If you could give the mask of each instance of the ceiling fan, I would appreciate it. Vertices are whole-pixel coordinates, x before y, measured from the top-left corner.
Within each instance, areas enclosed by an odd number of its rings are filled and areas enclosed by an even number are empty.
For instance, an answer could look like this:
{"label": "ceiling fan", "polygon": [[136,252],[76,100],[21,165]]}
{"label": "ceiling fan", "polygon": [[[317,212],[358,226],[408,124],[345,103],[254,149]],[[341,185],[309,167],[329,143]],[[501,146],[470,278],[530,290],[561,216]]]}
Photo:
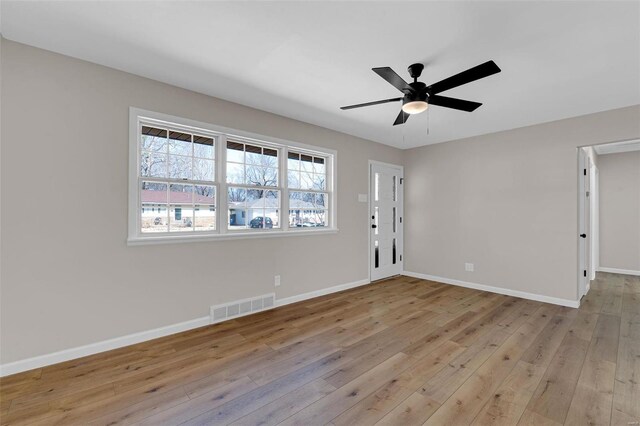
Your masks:
{"label": "ceiling fan", "polygon": [[409,75],[415,80],[411,83],[407,83],[394,71],[389,67],[372,68],[373,71],[399,90],[404,93],[403,97],[394,98],[347,106],[341,107],[342,110],[346,110],[391,102],[402,101],[402,108],[393,125],[404,124],[410,115],[420,113],[426,110],[429,105],[434,105],[470,112],[482,105],[481,103],[438,95],[438,93],[490,76],[501,71],[494,61],[488,61],[484,63],[430,85],[417,81],[425,66],[419,63],[413,64],[408,67]]}

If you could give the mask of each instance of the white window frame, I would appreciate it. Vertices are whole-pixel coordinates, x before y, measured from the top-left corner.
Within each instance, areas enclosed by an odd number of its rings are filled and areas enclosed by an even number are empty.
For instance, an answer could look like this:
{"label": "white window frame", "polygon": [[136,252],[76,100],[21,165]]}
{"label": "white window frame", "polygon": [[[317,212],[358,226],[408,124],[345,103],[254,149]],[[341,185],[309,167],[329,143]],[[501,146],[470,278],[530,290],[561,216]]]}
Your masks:
{"label": "white window frame", "polygon": [[[338,232],[337,215],[337,193],[336,189],[337,151],[224,127],[133,107],[129,109],[129,183],[128,206],[128,245],[175,243],[234,239],[308,235],[334,233]],[[188,234],[180,233],[166,233],[158,234],[141,232],[140,196],[139,183],[139,167],[140,123],[166,127],[187,132],[202,132],[215,138],[215,182],[206,184],[216,186],[216,231],[193,231]],[[228,214],[227,191],[228,186],[247,186],[226,183],[226,155],[227,137],[237,141],[277,149],[279,157],[278,174],[278,187],[273,189],[281,190],[280,217],[280,228],[272,229],[268,228],[228,230]],[[328,193],[328,226],[320,228],[307,228],[289,227],[289,197],[287,160],[289,147],[294,151],[327,158],[327,190],[322,192]],[[314,192],[303,190],[292,190],[304,192]]]}

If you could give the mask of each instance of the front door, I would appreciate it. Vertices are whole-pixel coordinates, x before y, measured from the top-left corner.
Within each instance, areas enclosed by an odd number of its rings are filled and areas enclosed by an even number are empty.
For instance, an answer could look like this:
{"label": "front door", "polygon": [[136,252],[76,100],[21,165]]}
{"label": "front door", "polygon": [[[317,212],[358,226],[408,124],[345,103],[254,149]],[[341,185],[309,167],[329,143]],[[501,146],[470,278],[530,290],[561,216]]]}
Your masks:
{"label": "front door", "polygon": [[370,189],[369,193],[370,205],[369,219],[370,225],[370,275],[372,281],[388,277],[402,273],[403,241],[403,222],[402,218],[403,210],[403,168],[399,166],[370,162]]}

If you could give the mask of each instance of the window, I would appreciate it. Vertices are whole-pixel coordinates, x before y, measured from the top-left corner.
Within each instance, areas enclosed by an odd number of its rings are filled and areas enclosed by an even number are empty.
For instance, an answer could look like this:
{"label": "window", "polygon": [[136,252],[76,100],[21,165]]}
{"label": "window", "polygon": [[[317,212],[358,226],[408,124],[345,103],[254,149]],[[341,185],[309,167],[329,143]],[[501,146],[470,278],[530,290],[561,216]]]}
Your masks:
{"label": "window", "polygon": [[280,209],[281,191],[279,183],[279,153],[277,149],[227,139],[226,152],[226,176],[227,190],[228,230],[257,229],[280,229]]}
{"label": "window", "polygon": [[335,151],[327,150],[241,132],[170,116],[131,108],[129,243],[161,242],[200,238],[228,238],[333,231],[337,230],[335,216]]}
{"label": "window", "polygon": [[328,227],[328,205],[326,157],[311,155],[293,151],[288,151],[287,166],[287,171],[289,194],[289,227]]}
{"label": "window", "polygon": [[[170,127],[162,127],[154,125],[147,125],[143,122],[140,127],[139,138],[139,149],[140,233],[180,233],[198,231],[211,231],[216,229],[215,208],[216,204],[215,167],[215,137],[175,130]],[[208,206],[206,214],[197,211],[196,206]]]}

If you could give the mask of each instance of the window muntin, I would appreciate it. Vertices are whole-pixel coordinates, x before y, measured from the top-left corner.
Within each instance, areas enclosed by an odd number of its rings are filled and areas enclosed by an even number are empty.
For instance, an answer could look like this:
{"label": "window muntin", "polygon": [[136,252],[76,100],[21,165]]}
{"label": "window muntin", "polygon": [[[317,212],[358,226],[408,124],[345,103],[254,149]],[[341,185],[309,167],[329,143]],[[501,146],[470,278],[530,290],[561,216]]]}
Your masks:
{"label": "window muntin", "polygon": [[[238,137],[225,133],[229,130],[206,124],[131,108],[131,135],[130,190],[129,241],[133,244],[157,241],[183,240],[188,235],[195,237],[252,234],[277,231],[299,231],[304,228],[335,229],[334,193],[335,153],[307,146],[292,146],[283,141],[267,139],[262,143],[259,135],[233,131]],[[289,173],[294,175],[290,182]]]}

